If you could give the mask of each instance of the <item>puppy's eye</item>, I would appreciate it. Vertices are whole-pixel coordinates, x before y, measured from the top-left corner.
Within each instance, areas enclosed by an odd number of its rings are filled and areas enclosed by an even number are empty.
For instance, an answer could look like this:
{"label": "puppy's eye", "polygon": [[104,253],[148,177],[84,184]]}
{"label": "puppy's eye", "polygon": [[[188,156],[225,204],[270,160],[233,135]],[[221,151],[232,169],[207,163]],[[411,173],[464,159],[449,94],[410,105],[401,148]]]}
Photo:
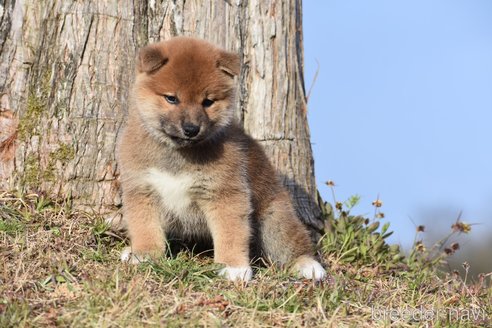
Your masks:
{"label": "puppy's eye", "polygon": [[202,106],[206,108],[211,106],[213,105],[215,101],[210,99],[205,99],[204,101],[203,99]]}
{"label": "puppy's eye", "polygon": [[164,95],[165,100],[169,103],[172,104],[178,104],[179,102],[178,98],[174,96],[168,95]]}

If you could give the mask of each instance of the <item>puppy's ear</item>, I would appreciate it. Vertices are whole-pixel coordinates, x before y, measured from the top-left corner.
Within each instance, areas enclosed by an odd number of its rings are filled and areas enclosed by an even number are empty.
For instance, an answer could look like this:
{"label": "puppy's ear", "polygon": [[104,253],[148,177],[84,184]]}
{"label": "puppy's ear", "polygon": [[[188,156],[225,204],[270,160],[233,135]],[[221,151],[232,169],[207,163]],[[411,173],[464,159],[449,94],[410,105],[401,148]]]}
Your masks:
{"label": "puppy's ear", "polygon": [[219,57],[217,61],[217,67],[232,77],[239,75],[241,66],[240,63],[240,58],[238,54],[230,52],[225,51],[221,51],[219,55]]}
{"label": "puppy's ear", "polygon": [[167,56],[164,53],[162,46],[152,44],[145,47],[140,50],[138,54],[137,65],[137,71],[140,73],[144,72],[149,74],[154,72],[163,66],[168,60]]}

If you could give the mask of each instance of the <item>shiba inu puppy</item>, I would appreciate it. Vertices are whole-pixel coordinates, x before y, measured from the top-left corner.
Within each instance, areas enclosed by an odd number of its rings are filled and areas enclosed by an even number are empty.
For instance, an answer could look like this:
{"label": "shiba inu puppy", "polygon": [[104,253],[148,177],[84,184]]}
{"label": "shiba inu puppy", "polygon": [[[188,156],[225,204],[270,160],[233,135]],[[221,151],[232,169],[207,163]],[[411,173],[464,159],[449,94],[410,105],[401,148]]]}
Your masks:
{"label": "shiba inu puppy", "polygon": [[122,254],[122,261],[135,262],[164,255],[167,235],[179,236],[188,240],[208,239],[213,242],[214,260],[226,266],[218,273],[230,280],[250,280],[252,276],[250,246],[259,247],[265,257],[276,263],[289,265],[303,277],[321,280],[326,272],[313,256],[313,246],[306,228],[296,215],[289,194],[279,181],[261,146],[245,133],[234,121],[234,77],[240,73],[239,55],[219,49],[203,40],[180,37],[143,47],[138,56],[136,80],[134,85],[128,119],[119,143],[117,154],[121,175],[123,214],[127,226],[131,244]]}

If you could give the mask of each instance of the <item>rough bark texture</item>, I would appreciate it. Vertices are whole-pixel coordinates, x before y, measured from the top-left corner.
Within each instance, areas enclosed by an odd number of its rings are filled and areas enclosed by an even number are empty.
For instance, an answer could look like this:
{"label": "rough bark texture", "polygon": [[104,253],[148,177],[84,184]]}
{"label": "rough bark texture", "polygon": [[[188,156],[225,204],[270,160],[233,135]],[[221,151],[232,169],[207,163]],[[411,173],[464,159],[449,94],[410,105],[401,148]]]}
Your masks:
{"label": "rough bark texture", "polygon": [[99,208],[120,204],[114,153],[116,139],[128,107],[127,99],[134,72],[134,60],[137,49],[145,44],[178,35],[201,37],[230,50],[241,53],[243,66],[239,82],[237,114],[250,134],[262,143],[293,195],[299,214],[307,224],[317,229],[322,229],[313,170],[313,161],[307,122],[303,70],[301,0],[275,1],[254,0],[194,1],[177,0],[173,1],[87,0],[81,1],[44,0],[0,0],[0,91],[1,101],[0,124],[0,187],[4,189],[23,188],[74,197],[79,203]]}

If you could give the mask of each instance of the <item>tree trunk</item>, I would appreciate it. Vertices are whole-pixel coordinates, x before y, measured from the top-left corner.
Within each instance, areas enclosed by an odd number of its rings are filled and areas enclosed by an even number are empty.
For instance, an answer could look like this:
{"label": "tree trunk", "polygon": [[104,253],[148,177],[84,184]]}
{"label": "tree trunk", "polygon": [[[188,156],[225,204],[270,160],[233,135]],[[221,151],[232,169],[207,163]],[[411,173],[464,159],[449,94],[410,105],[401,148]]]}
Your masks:
{"label": "tree trunk", "polygon": [[194,1],[186,0],[164,1],[95,0],[75,1],[51,0],[0,0],[0,38],[2,42],[0,49],[0,168],[1,188],[43,191],[52,194],[73,197],[79,203],[100,209],[120,204],[115,153],[115,143],[128,107],[127,99],[134,72],[134,60],[137,49],[146,44],[178,35],[202,37],[229,50],[241,53],[243,66],[239,80],[237,114],[250,134],[261,143],[292,193],[298,213],[308,225],[318,231],[323,227],[316,192],[312,154],[307,122],[303,70],[301,0],[275,1],[254,0]]}

